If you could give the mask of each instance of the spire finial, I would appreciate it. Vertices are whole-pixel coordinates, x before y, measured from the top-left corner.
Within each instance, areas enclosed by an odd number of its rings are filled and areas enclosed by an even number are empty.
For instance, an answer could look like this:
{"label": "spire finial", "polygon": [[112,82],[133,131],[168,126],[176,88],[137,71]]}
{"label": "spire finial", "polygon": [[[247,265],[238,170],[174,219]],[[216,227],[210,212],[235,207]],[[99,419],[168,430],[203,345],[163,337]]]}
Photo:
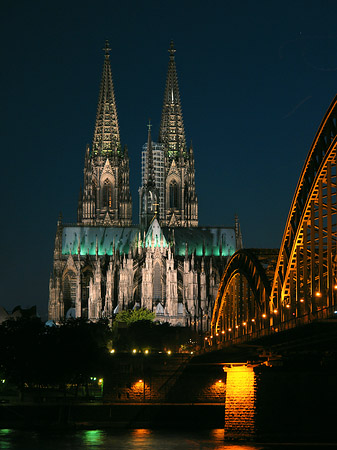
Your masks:
{"label": "spire finial", "polygon": [[105,48],[103,50],[105,53],[105,57],[109,58],[109,54],[111,50],[109,43],[109,42],[107,39],[105,42]]}
{"label": "spire finial", "polygon": [[170,45],[170,49],[168,50],[170,55],[170,58],[173,59],[174,59],[174,55],[176,51],[174,47],[174,43],[173,40],[171,40]]}
{"label": "spire finial", "polygon": [[152,128],[151,120],[149,117],[149,122],[147,126],[149,131],[150,133],[151,131],[151,126]]}

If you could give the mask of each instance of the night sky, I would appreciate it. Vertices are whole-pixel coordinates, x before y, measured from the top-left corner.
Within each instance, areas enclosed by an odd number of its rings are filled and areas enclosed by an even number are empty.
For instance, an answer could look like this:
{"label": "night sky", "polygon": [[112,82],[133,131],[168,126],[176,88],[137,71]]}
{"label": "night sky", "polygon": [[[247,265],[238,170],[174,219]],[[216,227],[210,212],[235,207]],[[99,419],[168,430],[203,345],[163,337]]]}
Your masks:
{"label": "night sky", "polygon": [[68,1],[15,1],[3,0],[0,12],[1,56],[1,154],[2,158],[1,271],[1,305],[10,310],[19,303],[24,307],[36,304],[43,318],[47,312],[49,275],[51,270],[56,223],[61,210],[65,222],[75,222],[79,188],[82,183],[85,147],[92,142],[98,94],[104,56],[102,50],[106,38],[110,41],[112,69],[122,143],[128,146],[130,158],[130,176],[133,201],[133,222],[138,224],[138,195],[141,147],[146,140],[148,118],[153,122],[153,138],[158,135],[168,60],[169,41],[173,38],[176,49],[176,60],[187,142],[193,141],[200,224],[233,226],[235,213],[239,215],[245,247],[279,248],[292,197],[305,159],[318,127],[337,90],[337,1],[183,1]]}

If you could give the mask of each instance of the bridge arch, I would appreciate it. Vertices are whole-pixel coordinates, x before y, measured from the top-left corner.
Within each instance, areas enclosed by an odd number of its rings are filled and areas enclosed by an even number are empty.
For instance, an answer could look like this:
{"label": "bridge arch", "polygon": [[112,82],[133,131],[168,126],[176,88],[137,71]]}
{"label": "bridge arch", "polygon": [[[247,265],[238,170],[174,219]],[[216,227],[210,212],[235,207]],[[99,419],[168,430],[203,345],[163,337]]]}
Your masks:
{"label": "bridge arch", "polygon": [[336,158],[337,136],[337,95],[327,111],[317,132],[302,170],[292,202],[287,220],[279,254],[271,294],[271,302],[274,308],[280,309],[280,322],[292,321],[298,317],[307,317],[307,322],[311,320],[310,316],[318,314],[328,316],[334,313],[333,309],[336,302],[337,285],[336,270],[336,244],[337,240],[336,221],[337,216],[336,193]]}
{"label": "bridge arch", "polygon": [[270,278],[267,274],[266,268],[276,265],[277,250],[244,249],[238,251],[232,256],[227,265],[221,280],[213,311],[211,326],[211,335],[214,340],[218,342],[228,340],[248,334],[261,327],[269,311],[269,301],[271,290],[271,285]]}
{"label": "bridge arch", "polygon": [[240,250],[233,255],[226,268],[221,281],[213,312],[211,327],[211,337],[217,342],[232,339],[254,331],[265,329],[267,334],[310,322],[314,320],[335,317],[337,302],[337,189],[336,166],[337,132],[337,95],[328,109],[316,134],[300,176],[291,205],[273,275],[270,267],[265,273],[266,265],[260,263],[259,257],[251,250]]}

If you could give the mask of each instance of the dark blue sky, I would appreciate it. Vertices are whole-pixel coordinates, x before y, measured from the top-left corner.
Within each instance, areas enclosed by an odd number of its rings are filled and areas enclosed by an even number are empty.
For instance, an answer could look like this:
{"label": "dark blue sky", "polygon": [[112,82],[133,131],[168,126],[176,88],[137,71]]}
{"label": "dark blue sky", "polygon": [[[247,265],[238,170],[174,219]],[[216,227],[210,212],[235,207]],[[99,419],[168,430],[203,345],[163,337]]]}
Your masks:
{"label": "dark blue sky", "polygon": [[138,222],[138,187],[140,183],[140,151],[146,139],[148,118],[152,118],[154,137],[158,132],[167,67],[169,42],[173,38],[177,50],[176,59],[187,141],[193,140],[196,163],[196,184],[199,202],[199,223],[209,225],[233,225],[235,213],[240,217],[245,247],[279,247],[290,204],[301,169],[321,119],[336,93],[337,83],[337,1],[186,1],[68,1],[7,1],[2,2],[0,18],[1,50],[1,154],[2,158],[1,271],[1,304],[10,310],[17,304],[25,306],[37,304],[40,313],[46,314],[48,299],[48,288],[57,218],[60,210],[66,222],[75,221],[79,186],[82,182],[85,147],[92,139],[103,59],[104,39],[110,40],[112,66],[122,143],[128,145],[131,160],[130,175],[134,207],[134,223]]}

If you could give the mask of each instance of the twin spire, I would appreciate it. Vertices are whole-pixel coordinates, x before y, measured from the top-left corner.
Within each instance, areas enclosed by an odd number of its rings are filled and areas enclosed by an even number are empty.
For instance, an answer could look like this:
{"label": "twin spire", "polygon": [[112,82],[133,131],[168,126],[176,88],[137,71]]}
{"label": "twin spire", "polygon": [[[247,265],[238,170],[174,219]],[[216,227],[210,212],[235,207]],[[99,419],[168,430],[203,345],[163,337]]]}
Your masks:
{"label": "twin spire", "polygon": [[104,50],[105,54],[103,69],[103,73],[100,88],[93,143],[93,154],[107,154],[118,151],[120,148],[120,138],[118,120],[116,104],[112,79],[109,53],[111,49],[110,49],[108,41],[106,41]]}
{"label": "twin spire", "polygon": [[169,52],[169,63],[164,98],[159,137],[159,142],[164,144],[168,152],[168,157],[176,156],[186,149],[186,141],[183,120],[182,110],[179,91],[175,60],[175,50],[173,42],[171,40]]}
{"label": "twin spire", "polygon": [[[105,56],[104,61],[102,78],[100,88],[93,143],[93,154],[108,154],[120,150],[120,137],[116,104],[110,64],[110,54],[111,49],[107,40],[104,49]],[[171,40],[169,52],[169,61],[161,121],[159,135],[159,142],[165,145],[169,156],[175,156],[186,149],[186,143],[182,112],[175,61],[175,50],[173,42]]]}

